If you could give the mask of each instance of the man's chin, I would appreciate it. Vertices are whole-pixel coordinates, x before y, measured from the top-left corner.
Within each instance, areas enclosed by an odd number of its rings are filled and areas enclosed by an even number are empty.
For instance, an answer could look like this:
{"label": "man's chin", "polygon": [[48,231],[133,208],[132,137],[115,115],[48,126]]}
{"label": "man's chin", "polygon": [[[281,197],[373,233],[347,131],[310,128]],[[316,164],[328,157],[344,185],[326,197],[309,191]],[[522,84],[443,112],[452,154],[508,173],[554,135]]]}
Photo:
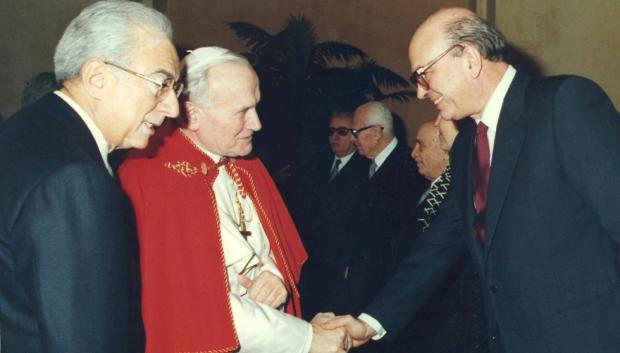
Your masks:
{"label": "man's chin", "polygon": [[136,149],[145,149],[148,144],[149,139],[150,135],[145,135],[135,136],[135,135],[124,139],[123,142],[118,148],[123,149],[135,148]]}

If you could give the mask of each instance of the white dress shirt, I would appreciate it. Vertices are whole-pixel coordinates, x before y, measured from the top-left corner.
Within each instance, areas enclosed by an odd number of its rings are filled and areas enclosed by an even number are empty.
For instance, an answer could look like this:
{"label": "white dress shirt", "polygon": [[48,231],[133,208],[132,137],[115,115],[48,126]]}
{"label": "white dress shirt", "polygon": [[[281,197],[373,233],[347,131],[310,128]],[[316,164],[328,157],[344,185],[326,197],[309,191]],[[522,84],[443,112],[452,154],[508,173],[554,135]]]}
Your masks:
{"label": "white dress shirt", "polygon": [[[269,271],[281,278],[283,277],[275,263],[268,239],[259,219],[255,206],[249,196],[245,198],[238,196],[245,214],[247,230],[252,233],[245,239],[238,230],[238,217],[235,205],[238,190],[233,180],[222,165],[213,186],[218,211],[225,262],[230,290],[229,295],[235,327],[240,344],[240,353],[309,353],[312,337],[312,328],[309,323],[266,305],[255,302],[247,297],[247,290],[239,284],[237,276],[245,267],[251,269],[244,275],[253,280],[262,272]],[[217,163],[221,157],[204,150]]]}
{"label": "white dress shirt", "polygon": [[499,117],[503,103],[505,97],[512,81],[515,77],[516,71],[513,66],[509,66],[499,83],[492,94],[483,111],[479,120],[475,119],[476,123],[483,122],[488,127],[487,134],[489,145],[491,164],[493,154],[494,142],[496,134]]}
{"label": "white dress shirt", "polygon": [[377,165],[375,173],[379,170],[381,166],[385,161],[394,149],[396,148],[398,141],[396,137],[393,137],[393,138],[387,146],[373,159],[376,165]]}
{"label": "white dress shirt", "polygon": [[344,167],[350,160],[355,152],[356,151],[354,151],[349,154],[341,157],[335,156],[332,162],[332,166],[333,166],[337,158],[341,160],[341,162],[336,173],[340,172]]}

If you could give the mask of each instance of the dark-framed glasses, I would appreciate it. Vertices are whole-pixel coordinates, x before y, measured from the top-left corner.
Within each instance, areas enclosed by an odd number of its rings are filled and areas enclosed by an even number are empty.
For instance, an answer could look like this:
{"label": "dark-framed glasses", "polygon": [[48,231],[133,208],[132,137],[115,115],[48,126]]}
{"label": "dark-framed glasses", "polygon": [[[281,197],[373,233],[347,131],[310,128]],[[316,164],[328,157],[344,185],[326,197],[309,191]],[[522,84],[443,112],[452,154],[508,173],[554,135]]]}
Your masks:
{"label": "dark-framed glasses", "polygon": [[362,132],[371,128],[376,127],[380,127],[382,131],[383,129],[383,127],[379,125],[373,124],[375,125],[369,125],[359,129],[352,129],[350,130],[354,138],[358,138],[358,135]]}
{"label": "dark-framed glasses", "polygon": [[157,80],[117,64],[111,62],[105,61],[104,63],[111,66],[136,76],[147,81],[156,85],[157,89],[155,96],[159,99],[163,98],[167,94],[169,90],[173,90],[177,98],[179,97],[183,90],[184,86],[182,82],[175,81],[171,78],[167,78],[162,81]]}
{"label": "dark-framed glasses", "polygon": [[461,44],[455,44],[450,47],[440,54],[425,65],[415,70],[410,77],[410,81],[416,86],[416,90],[418,85],[422,87],[425,90],[429,90],[430,86],[425,76],[426,72],[435,64],[448,54],[449,52],[458,47],[462,49],[465,47]]}
{"label": "dark-framed glasses", "polygon": [[351,129],[344,127],[329,127],[329,136],[331,136],[335,133],[340,136],[346,136],[351,130]]}

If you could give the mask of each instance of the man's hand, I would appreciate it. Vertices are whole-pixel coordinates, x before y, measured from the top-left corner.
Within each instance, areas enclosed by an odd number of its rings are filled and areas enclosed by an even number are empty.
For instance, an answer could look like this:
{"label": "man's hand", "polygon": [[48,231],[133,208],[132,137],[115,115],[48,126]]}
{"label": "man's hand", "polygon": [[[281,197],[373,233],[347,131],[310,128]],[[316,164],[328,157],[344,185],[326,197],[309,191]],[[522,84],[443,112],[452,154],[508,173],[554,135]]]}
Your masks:
{"label": "man's hand", "polygon": [[254,280],[251,280],[244,275],[238,275],[238,282],[247,289],[248,297],[257,302],[270,306],[274,308],[278,308],[284,304],[287,298],[288,294],[283,282],[278,276],[268,271],[264,271],[257,276]]}
{"label": "man's hand", "polygon": [[332,330],[327,330],[321,326],[322,324],[327,322],[334,317],[334,313],[319,313],[312,319],[311,323],[313,331],[313,336],[310,351],[310,353],[343,353],[348,351],[351,347],[351,340],[346,334],[345,328],[336,328]]}
{"label": "man's hand", "polygon": [[357,347],[366,343],[371,338],[376,335],[376,331],[364,322],[349,315],[344,316],[337,316],[321,323],[321,326],[326,329],[331,330],[339,328],[344,328],[352,341],[352,347]]}

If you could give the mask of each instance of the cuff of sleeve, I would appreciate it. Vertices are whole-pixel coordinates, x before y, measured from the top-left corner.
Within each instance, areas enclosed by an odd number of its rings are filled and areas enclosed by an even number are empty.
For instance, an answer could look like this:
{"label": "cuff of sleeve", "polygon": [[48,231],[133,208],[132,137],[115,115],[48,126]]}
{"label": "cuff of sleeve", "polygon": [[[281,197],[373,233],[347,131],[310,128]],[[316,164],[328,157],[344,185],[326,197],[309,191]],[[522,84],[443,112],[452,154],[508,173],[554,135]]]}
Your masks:
{"label": "cuff of sleeve", "polygon": [[310,349],[311,349],[311,345],[313,338],[313,332],[312,325],[310,324],[306,325],[308,326],[307,330],[308,330],[307,338],[302,348],[301,352],[305,353],[309,353]]}
{"label": "cuff of sleeve", "polygon": [[361,313],[358,317],[358,319],[364,322],[370,326],[377,333],[370,339],[374,340],[378,340],[382,338],[387,332],[383,327],[376,319],[369,315],[365,313]]}

